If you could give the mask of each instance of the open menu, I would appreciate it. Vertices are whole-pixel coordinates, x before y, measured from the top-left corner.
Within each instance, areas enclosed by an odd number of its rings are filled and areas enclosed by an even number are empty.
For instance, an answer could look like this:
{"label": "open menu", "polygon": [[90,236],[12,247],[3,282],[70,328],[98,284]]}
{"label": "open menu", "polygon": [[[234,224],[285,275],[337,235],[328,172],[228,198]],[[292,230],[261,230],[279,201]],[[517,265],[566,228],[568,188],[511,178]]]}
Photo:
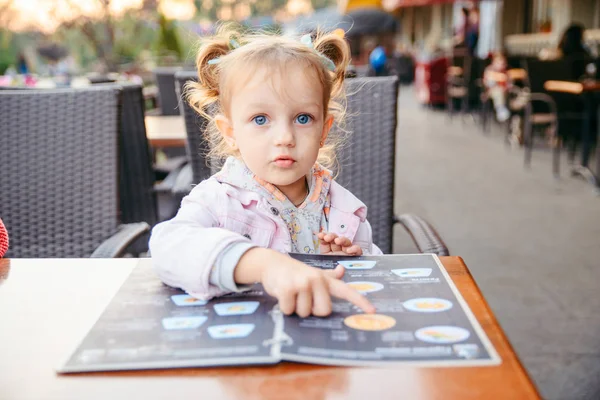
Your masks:
{"label": "open menu", "polygon": [[436,256],[427,254],[344,257],[293,254],[295,258],[317,268],[331,269],[340,264],[347,270],[343,280],[370,299],[377,310],[377,314],[366,314],[345,300],[333,299],[333,311],[330,316],[301,318],[296,315],[286,316],[279,311],[276,299],[265,293],[259,283],[246,292],[232,294],[206,301],[196,299],[179,290],[162,284],[153,272],[150,260],[142,260],[127,279],[85,338],[59,369],[61,373],[97,371],[261,364],[273,364],[283,360],[308,363],[347,366],[369,366],[397,364],[419,366],[474,366],[495,365],[501,362],[499,356]]}

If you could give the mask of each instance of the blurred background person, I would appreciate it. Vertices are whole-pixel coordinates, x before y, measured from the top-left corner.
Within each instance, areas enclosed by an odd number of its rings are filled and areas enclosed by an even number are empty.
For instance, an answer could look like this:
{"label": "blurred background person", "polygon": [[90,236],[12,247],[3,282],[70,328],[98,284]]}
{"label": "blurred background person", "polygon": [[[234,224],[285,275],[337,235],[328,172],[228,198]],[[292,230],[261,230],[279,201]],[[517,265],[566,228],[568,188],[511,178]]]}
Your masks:
{"label": "blurred background person", "polygon": [[27,60],[24,53],[22,52],[18,54],[17,61],[17,73],[19,74],[26,75],[30,73],[30,71]]}
{"label": "blurred background person", "polygon": [[567,27],[563,33],[558,47],[563,57],[576,56],[580,56],[591,57],[590,51],[585,44],[583,36],[584,28],[581,24],[573,23]]}
{"label": "blurred background person", "polygon": [[502,53],[498,52],[493,54],[491,64],[485,68],[483,78],[485,88],[489,97],[493,103],[497,120],[500,122],[506,122],[510,116],[506,103],[508,88],[507,62],[505,57]]}
{"label": "blurred background person", "polygon": [[572,23],[564,31],[558,46],[558,58],[563,58],[571,63],[572,79],[577,80],[581,79],[586,74],[586,65],[592,61],[592,57],[591,53],[585,44],[583,35],[584,27],[578,23]]}
{"label": "blurred background person", "polygon": [[453,40],[453,53],[458,56],[463,55],[468,55],[473,56],[475,53],[479,39],[479,11],[475,8],[462,7],[461,12],[461,22],[456,30]]}

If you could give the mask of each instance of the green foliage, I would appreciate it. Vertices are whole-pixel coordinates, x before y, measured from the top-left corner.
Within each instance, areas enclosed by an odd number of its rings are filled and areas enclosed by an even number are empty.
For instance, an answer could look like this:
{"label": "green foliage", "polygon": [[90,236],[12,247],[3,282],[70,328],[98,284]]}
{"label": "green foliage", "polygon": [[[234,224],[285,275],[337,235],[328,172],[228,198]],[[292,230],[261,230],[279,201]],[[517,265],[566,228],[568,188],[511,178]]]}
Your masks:
{"label": "green foliage", "polygon": [[135,18],[131,15],[128,15],[116,22],[115,28],[117,32],[113,51],[119,64],[133,62],[138,58],[141,52],[150,48],[157,39],[157,32],[147,21]]}
{"label": "green foliage", "polygon": [[158,20],[159,26],[158,51],[160,54],[176,56],[178,61],[182,59],[183,53],[177,31],[177,27],[175,22],[167,19],[164,15],[160,14]]}
{"label": "green foliage", "polygon": [[13,38],[14,36],[12,32],[6,31],[0,28],[0,75],[4,73],[9,66],[16,64],[17,53],[17,49],[14,44]]}
{"label": "green foliage", "polygon": [[[142,51],[150,49],[157,39],[156,29],[147,21],[130,14],[112,21],[115,34],[114,43],[108,43],[108,39],[104,33],[105,27],[102,21],[95,22],[92,29],[102,48],[110,50],[105,59],[115,64],[115,68],[122,64],[134,62],[138,59]],[[89,36],[83,35],[79,27],[73,26],[61,26],[52,36],[53,41],[61,43],[68,47],[70,53],[83,70],[89,69],[92,65],[100,60],[97,46],[91,41]]]}
{"label": "green foliage", "polygon": [[315,10],[328,7],[337,5],[337,1],[335,0],[311,0],[311,4],[313,8]]}
{"label": "green foliage", "polygon": [[289,0],[256,0],[251,6],[252,15],[269,15],[285,6]]}

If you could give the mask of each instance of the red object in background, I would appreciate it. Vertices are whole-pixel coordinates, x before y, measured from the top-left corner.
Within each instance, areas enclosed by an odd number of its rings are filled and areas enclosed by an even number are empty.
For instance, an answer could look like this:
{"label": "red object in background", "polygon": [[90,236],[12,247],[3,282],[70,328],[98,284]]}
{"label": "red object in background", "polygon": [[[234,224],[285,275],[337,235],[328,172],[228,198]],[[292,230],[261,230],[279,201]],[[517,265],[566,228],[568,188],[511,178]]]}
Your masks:
{"label": "red object in background", "polygon": [[2,258],[6,253],[8,249],[9,243],[8,234],[6,229],[1,219],[0,220],[0,258]]}
{"label": "red object in background", "polygon": [[418,101],[423,104],[433,105],[446,103],[446,76],[448,65],[448,61],[446,57],[442,57],[424,62],[417,62],[415,73],[415,88]]}

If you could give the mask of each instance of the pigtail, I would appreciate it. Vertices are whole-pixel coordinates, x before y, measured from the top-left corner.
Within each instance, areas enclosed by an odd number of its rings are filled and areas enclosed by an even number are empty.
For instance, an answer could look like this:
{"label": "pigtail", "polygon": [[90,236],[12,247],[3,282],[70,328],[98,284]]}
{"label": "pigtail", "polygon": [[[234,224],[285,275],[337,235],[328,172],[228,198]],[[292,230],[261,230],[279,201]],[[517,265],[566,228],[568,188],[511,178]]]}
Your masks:
{"label": "pigtail", "polygon": [[227,145],[219,133],[214,121],[214,115],[221,112],[221,106],[219,102],[221,94],[220,82],[222,70],[221,58],[225,56],[233,49],[238,46],[239,34],[232,25],[226,24],[221,26],[215,36],[204,38],[200,41],[196,61],[196,68],[198,75],[198,81],[188,81],[184,88],[184,97],[193,109],[202,117],[208,121],[202,130],[209,144],[207,152],[204,156],[209,161],[218,163],[227,151]]}
{"label": "pigtail", "polygon": [[350,61],[350,51],[349,46],[344,37],[335,32],[325,33],[318,32],[315,41],[315,50],[332,61],[335,66],[335,69],[333,73],[331,97],[336,98],[343,90],[343,83],[345,78],[346,70]]}
{"label": "pigtail", "polygon": [[217,102],[220,94],[219,87],[219,74],[218,65],[208,62],[228,53],[228,42],[226,38],[222,37],[215,37],[202,41],[196,59],[198,78],[198,82],[189,81],[185,86],[184,91],[186,99],[192,108],[201,115],[208,119],[207,109],[211,105]]}
{"label": "pigtail", "polygon": [[347,102],[344,82],[346,74],[346,70],[350,61],[350,51],[349,46],[343,36],[334,31],[329,33],[318,32],[314,43],[316,51],[331,60],[335,67],[334,71],[330,73],[331,80],[330,93],[328,104],[328,113],[334,117],[335,124],[330,133],[324,146],[320,149],[318,160],[320,164],[334,170],[335,176],[339,173],[341,163],[337,156],[338,151],[342,149],[347,142],[350,132],[346,130],[346,110]]}
{"label": "pigtail", "polygon": [[237,42],[239,35],[232,25],[224,24],[219,29],[218,33],[214,37],[204,38],[201,40],[196,60],[196,67],[198,75],[198,82],[188,82],[185,88],[185,92],[186,98],[192,108],[204,117],[208,119],[207,108],[218,101],[220,93],[219,85],[220,81],[220,70],[218,60],[229,53]]}

